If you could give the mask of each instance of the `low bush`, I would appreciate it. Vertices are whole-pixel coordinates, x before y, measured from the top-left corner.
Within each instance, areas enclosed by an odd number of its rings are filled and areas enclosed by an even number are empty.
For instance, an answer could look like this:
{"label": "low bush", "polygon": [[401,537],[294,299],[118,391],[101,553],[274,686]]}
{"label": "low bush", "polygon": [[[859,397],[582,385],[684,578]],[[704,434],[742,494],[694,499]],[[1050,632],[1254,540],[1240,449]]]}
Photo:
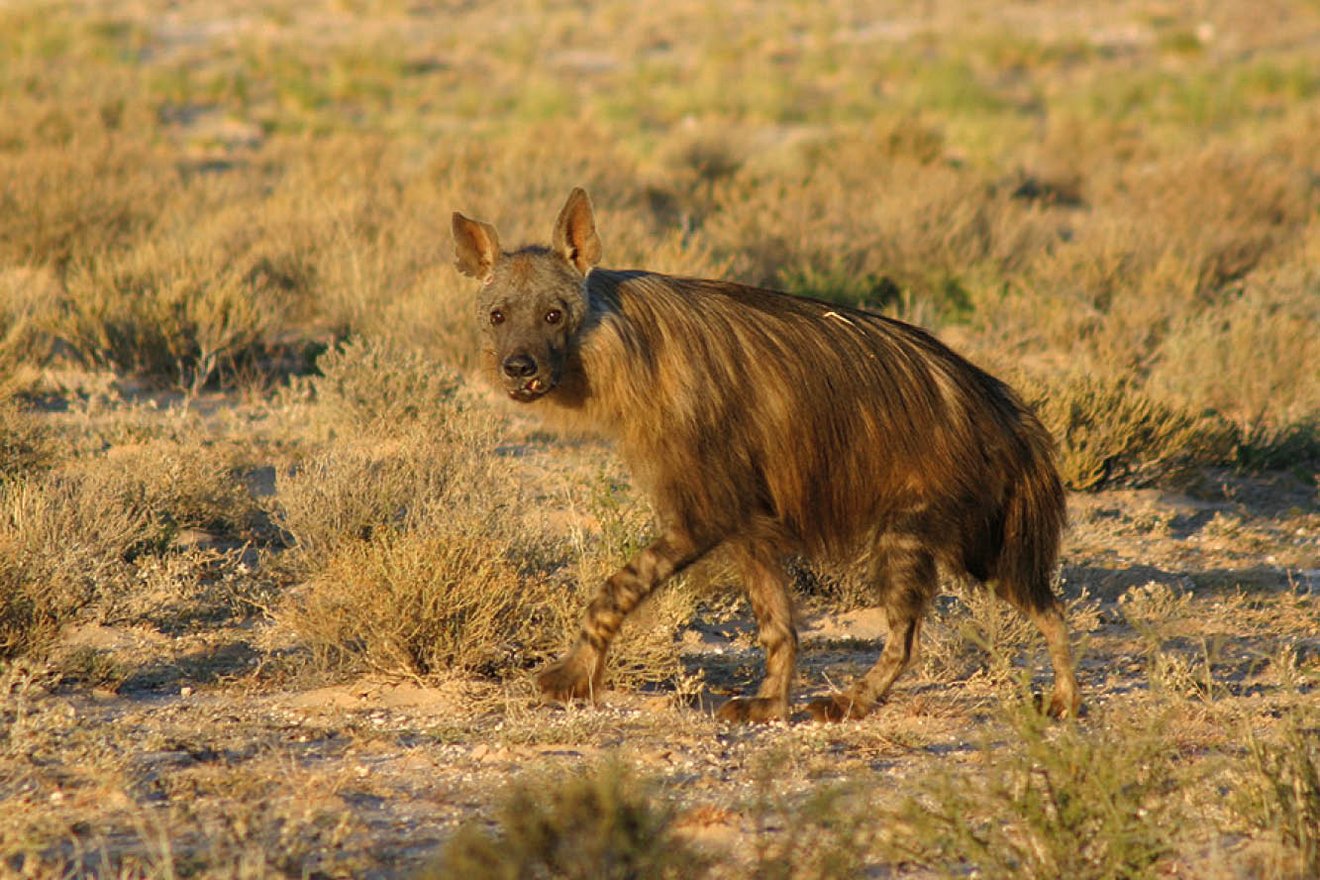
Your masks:
{"label": "low bush", "polygon": [[420,426],[398,436],[348,434],[311,454],[289,474],[279,476],[273,507],[274,521],[288,533],[293,543],[293,554],[281,563],[303,572],[318,569],[343,545],[372,540],[377,534],[414,529],[432,515],[443,517],[465,497],[483,491],[498,494],[493,473],[486,483],[481,480],[491,472],[489,454],[490,433],[471,423],[456,437],[437,436]]}
{"label": "low bush", "polygon": [[1083,492],[1118,486],[1146,486],[1174,481],[1195,467],[1233,463],[1238,435],[1233,426],[1219,417],[1200,416],[1156,399],[1120,380],[1082,377],[1051,385],[1027,384],[1024,394],[1059,444],[1059,470],[1067,488]]}
{"label": "low bush", "polygon": [[60,335],[87,362],[126,374],[139,374],[169,381],[196,393],[222,369],[257,355],[283,328],[285,312],[290,308],[288,283],[261,261],[255,261],[221,234],[190,230],[142,243],[122,254],[79,265],[70,272]]}
{"label": "low bush", "polygon": [[360,431],[373,430],[396,432],[418,422],[443,424],[451,420],[453,403],[462,383],[454,371],[414,351],[372,339],[356,337],[326,351],[315,363],[320,375],[305,381],[316,401],[318,417]]}
{"label": "low bush", "polygon": [[55,473],[0,483],[0,662],[44,649],[79,612],[98,601],[110,602],[130,586],[130,557],[150,542],[153,533],[150,513],[141,503],[127,503],[121,487],[104,472],[90,471],[76,474]]}
{"label": "low bush", "polygon": [[0,478],[17,476],[53,463],[55,456],[54,443],[47,428],[36,416],[20,407],[14,401],[0,398]]}
{"label": "low bush", "polygon": [[[216,530],[231,538],[243,536],[255,511],[254,499],[214,447],[160,440],[118,450],[105,457],[87,458],[11,475],[0,483],[0,660],[44,649],[64,626],[85,613],[111,619],[136,602],[131,594],[139,587],[143,559],[175,553],[175,540],[184,529]],[[193,562],[204,570],[211,562],[200,555]]]}
{"label": "low bush", "polygon": [[506,674],[545,658],[559,643],[568,626],[560,585],[551,583],[542,573],[522,570],[517,548],[492,535],[492,522],[466,521],[460,516],[439,518],[408,531],[387,527],[367,541],[347,542],[332,550],[280,615],[324,667],[344,669],[364,668],[392,675],[423,677],[453,673]]}
{"label": "low bush", "polygon": [[59,287],[51,271],[18,266],[0,267],[0,398],[25,390],[32,378],[50,359],[53,339],[51,332],[56,320]]}
{"label": "low bush", "polygon": [[1006,710],[1008,743],[988,744],[984,759],[971,767],[937,771],[917,782],[917,790],[897,812],[892,855],[957,876],[970,871],[996,877],[1140,878],[1162,876],[1161,861],[1174,853],[1177,833],[1177,781],[1164,739],[1156,732],[1118,724],[1092,731],[1073,725],[1053,726],[1026,699]]}
{"label": "low bush", "polygon": [[496,835],[491,835],[472,822],[462,827],[446,846],[437,864],[421,876],[432,878],[459,877],[508,878],[561,878],[565,880],[625,880],[629,878],[698,878],[708,874],[708,863],[674,833],[674,813],[654,788],[617,762],[607,762],[591,770],[551,779],[528,780],[513,786],[496,811]]}

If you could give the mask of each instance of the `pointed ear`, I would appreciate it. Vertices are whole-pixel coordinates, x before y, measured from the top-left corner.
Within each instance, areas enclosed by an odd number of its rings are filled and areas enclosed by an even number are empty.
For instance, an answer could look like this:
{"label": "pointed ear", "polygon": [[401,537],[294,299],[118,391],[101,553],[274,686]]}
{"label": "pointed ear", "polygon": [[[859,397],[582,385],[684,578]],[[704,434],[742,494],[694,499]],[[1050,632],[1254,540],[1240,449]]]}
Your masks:
{"label": "pointed ear", "polygon": [[492,225],[466,217],[458,212],[454,212],[452,220],[453,235],[455,242],[455,267],[464,274],[488,283],[492,275],[493,268],[500,252],[497,232]]}
{"label": "pointed ear", "polygon": [[553,249],[561,254],[585,276],[589,270],[599,262],[602,254],[602,246],[596,230],[591,202],[586,192],[581,188],[574,188],[557,219],[552,240]]}

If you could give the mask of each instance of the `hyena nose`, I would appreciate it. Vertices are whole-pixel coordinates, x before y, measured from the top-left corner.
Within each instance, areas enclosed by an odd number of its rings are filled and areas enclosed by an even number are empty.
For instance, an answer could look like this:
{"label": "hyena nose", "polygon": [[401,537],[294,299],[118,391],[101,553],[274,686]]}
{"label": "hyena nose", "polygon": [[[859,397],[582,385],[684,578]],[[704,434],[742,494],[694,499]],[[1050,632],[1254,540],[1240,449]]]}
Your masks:
{"label": "hyena nose", "polygon": [[537,364],[533,358],[525,354],[517,354],[505,359],[502,366],[504,373],[511,378],[532,377],[538,370]]}

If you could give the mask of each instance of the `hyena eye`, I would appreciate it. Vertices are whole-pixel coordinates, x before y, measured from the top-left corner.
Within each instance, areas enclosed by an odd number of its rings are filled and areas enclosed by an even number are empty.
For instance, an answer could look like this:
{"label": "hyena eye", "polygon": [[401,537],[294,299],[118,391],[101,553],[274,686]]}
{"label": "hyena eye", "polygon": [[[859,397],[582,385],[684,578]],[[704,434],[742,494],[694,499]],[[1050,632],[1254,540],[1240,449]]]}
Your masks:
{"label": "hyena eye", "polygon": [[550,324],[557,324],[562,320],[563,314],[559,309],[550,309],[545,315],[545,321]]}
{"label": "hyena eye", "polygon": [[505,320],[505,315],[501,309],[493,309],[489,315],[490,324],[497,325],[503,323]]}

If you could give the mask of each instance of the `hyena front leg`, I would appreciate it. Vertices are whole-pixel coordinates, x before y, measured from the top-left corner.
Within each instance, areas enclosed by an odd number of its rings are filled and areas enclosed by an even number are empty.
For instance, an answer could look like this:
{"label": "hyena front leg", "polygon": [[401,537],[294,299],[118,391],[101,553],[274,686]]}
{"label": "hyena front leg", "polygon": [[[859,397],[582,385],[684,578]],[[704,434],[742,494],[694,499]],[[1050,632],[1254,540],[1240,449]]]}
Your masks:
{"label": "hyena front leg", "polygon": [[759,639],[766,653],[766,674],[755,698],[736,697],[725,703],[717,713],[719,718],[730,721],[759,722],[788,718],[789,701],[798,643],[794,619],[790,582],[781,560],[765,550],[751,547],[739,547],[736,552],[748,596],[759,626]]}
{"label": "hyena front leg", "polygon": [[561,701],[584,698],[592,699],[599,690],[608,648],[627,614],[662,582],[699,558],[705,550],[680,531],[670,530],[640,552],[627,564],[607,580],[588,606],[578,637],[568,653],[538,674],[537,683],[545,697]]}

